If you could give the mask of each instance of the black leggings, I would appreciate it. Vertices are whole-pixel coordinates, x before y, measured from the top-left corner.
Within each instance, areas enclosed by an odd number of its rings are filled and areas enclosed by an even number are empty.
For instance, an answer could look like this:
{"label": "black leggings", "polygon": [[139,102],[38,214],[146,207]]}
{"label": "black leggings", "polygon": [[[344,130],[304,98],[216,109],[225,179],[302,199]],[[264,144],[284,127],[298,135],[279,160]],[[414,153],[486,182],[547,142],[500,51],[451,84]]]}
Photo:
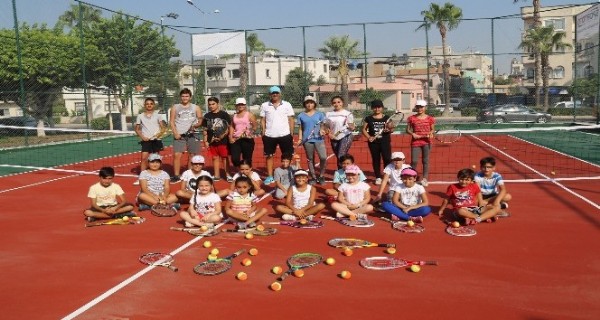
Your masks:
{"label": "black leggings", "polygon": [[255,145],[254,139],[241,138],[229,145],[229,149],[231,157],[233,164],[236,168],[239,167],[242,159],[252,164],[252,158]]}
{"label": "black leggings", "polygon": [[384,167],[391,163],[391,146],[389,142],[369,142],[368,145],[371,154],[373,170],[374,170],[375,178],[382,178],[381,165],[381,160],[383,160]]}

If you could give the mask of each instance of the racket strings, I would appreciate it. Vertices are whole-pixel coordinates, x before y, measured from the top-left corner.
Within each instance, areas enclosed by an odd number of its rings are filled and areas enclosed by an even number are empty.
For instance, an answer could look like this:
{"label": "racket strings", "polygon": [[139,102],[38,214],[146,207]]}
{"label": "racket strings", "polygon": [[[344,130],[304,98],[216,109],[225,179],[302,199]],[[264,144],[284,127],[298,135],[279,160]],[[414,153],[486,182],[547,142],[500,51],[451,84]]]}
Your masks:
{"label": "racket strings", "polygon": [[141,257],[140,260],[141,261],[147,264],[153,264],[157,263],[162,262],[162,263],[171,261],[173,257],[167,254],[151,253],[153,254],[148,254]]}
{"label": "racket strings", "polygon": [[231,264],[231,262],[227,260],[216,260],[218,261],[213,261],[200,265],[196,266],[194,269],[197,273],[212,274],[216,274],[225,271],[230,268]]}

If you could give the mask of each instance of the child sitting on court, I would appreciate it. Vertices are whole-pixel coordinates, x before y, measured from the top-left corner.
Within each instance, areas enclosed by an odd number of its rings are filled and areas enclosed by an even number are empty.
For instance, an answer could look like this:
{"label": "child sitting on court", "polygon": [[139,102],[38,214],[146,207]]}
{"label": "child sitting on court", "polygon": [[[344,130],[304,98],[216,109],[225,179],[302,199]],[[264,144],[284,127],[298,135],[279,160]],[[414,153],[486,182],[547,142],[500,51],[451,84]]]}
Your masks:
{"label": "child sitting on court", "polygon": [[425,189],[422,185],[416,183],[417,176],[417,172],[411,168],[406,168],[400,172],[401,183],[396,185],[392,191],[393,193],[393,197],[382,204],[383,209],[388,213],[390,213],[392,220],[411,220],[417,222],[423,222],[423,217],[431,213],[431,209],[428,204],[428,200]]}
{"label": "child sitting on court", "polygon": [[486,207],[480,208],[484,203],[480,189],[477,183],[473,183],[475,172],[471,169],[466,168],[459,171],[457,175],[458,182],[447,187],[446,198],[444,198],[437,215],[442,215],[449,202],[453,207],[455,215],[464,218],[466,225],[475,224],[484,221],[491,222],[496,220],[496,216],[500,210],[500,206]]}
{"label": "child sitting on court", "polygon": [[277,199],[281,199],[285,198],[288,192],[289,187],[294,184],[294,171],[299,168],[291,165],[292,157],[291,155],[287,155],[283,154],[281,158],[281,166],[274,170],[274,179],[276,187],[276,191],[274,197]]}
{"label": "child sitting on court", "polygon": [[185,222],[185,227],[203,226],[204,225],[217,223],[222,220],[221,198],[214,192],[213,179],[209,176],[203,175],[196,178],[196,190],[190,200],[190,205],[188,211],[181,211],[180,216]]}
{"label": "child sitting on court", "polygon": [[141,172],[139,178],[141,191],[138,194],[137,198],[140,210],[148,210],[152,206],[158,204],[167,204],[174,205],[175,208],[179,209],[178,199],[175,194],[170,193],[170,178],[167,172],[161,170],[162,158],[159,154],[151,154],[148,158],[149,165],[147,169]]}
{"label": "child sitting on court", "polygon": [[383,173],[383,180],[379,188],[378,194],[375,199],[375,201],[380,201],[387,185],[389,182],[389,190],[387,194],[387,201],[392,201],[394,190],[399,184],[402,184],[401,174],[403,170],[411,166],[405,163],[405,156],[403,152],[392,152],[392,162],[384,168]]}
{"label": "child sitting on court", "polygon": [[258,173],[254,172],[250,163],[246,160],[241,160],[239,167],[239,172],[233,176],[233,182],[231,183],[230,190],[227,190],[227,194],[229,194],[236,189],[235,180],[240,177],[244,176],[249,178],[253,186],[253,194],[259,198],[267,192],[261,188],[262,181]]}
{"label": "child sitting on court", "polygon": [[[181,189],[175,193],[178,198],[184,200],[187,204],[195,192],[194,188],[190,185],[190,181],[194,180],[201,176],[207,176],[212,178],[212,175],[208,171],[202,170],[205,163],[205,159],[202,155],[197,155],[191,158],[191,169],[186,170],[180,177],[181,181]],[[228,189],[218,191],[217,194],[221,197],[225,197],[228,193]]]}
{"label": "child sitting on court", "polygon": [[[334,174],[333,183],[333,188],[327,189],[326,188],[325,192],[328,197],[329,204],[337,199],[339,192],[339,188],[343,183],[347,182],[345,171],[346,166],[354,165],[354,158],[351,154],[347,154],[340,157],[341,169],[336,170]],[[366,180],[366,177],[361,170],[357,181],[362,182]]]}
{"label": "child sitting on court", "polygon": [[508,201],[510,201],[512,197],[507,191],[504,181],[501,175],[495,171],[496,161],[494,157],[485,157],[480,160],[480,166],[481,170],[475,176],[475,181],[479,186],[481,190],[483,200],[489,205],[498,206],[502,210],[508,208]]}
{"label": "child sitting on court", "polygon": [[337,212],[335,217],[339,218],[348,217],[352,220],[360,219],[363,220],[367,220],[367,213],[372,212],[374,207],[369,203],[371,199],[370,196],[370,186],[363,181],[360,181],[361,171],[358,166],[352,164],[345,167],[345,179],[348,181],[341,184],[338,189],[339,193],[336,201],[331,204],[332,209]]}
{"label": "child sitting on court", "polygon": [[228,217],[237,220],[236,228],[244,230],[249,227],[255,227],[257,221],[263,217],[267,213],[267,209],[264,208],[258,209],[256,205],[257,197],[255,193],[254,184],[252,180],[244,175],[236,178],[233,183],[234,185],[233,191],[227,198],[224,210]]}
{"label": "child sitting on court", "polygon": [[120,185],[113,182],[115,172],[112,167],[102,167],[99,172],[100,181],[96,183],[89,188],[88,195],[91,205],[89,209],[84,210],[84,214],[88,222],[92,222],[97,219],[120,218],[124,216],[136,216],[133,212],[134,206],[126,201],[123,190]]}
{"label": "child sitting on court", "polygon": [[311,220],[316,213],[324,209],[325,205],[322,203],[315,203],[316,195],[316,189],[308,183],[308,172],[300,169],[294,172],[294,178],[295,184],[288,188],[287,192],[285,205],[280,204],[275,207],[275,211],[282,214],[282,220],[289,221],[295,221],[304,218]]}

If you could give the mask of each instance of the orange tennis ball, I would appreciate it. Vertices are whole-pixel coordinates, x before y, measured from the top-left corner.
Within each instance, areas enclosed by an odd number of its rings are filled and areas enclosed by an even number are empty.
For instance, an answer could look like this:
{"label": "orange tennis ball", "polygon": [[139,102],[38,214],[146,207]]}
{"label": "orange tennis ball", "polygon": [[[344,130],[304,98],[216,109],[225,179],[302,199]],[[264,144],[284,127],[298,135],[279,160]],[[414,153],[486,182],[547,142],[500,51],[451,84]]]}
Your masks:
{"label": "orange tennis ball", "polygon": [[239,272],[236,276],[237,279],[241,281],[243,281],[247,280],[247,274],[244,272]]}
{"label": "orange tennis ball", "polygon": [[300,269],[296,270],[295,270],[293,274],[295,275],[293,276],[300,278],[304,276],[304,271]]}
{"label": "orange tennis ball", "polygon": [[212,243],[209,241],[204,241],[203,246],[203,247],[208,248],[212,246]]}
{"label": "orange tennis ball", "polygon": [[250,233],[246,233],[245,238],[249,240],[249,239],[253,239],[254,237],[254,235]]}
{"label": "orange tennis ball", "polygon": [[258,225],[256,228],[256,230],[260,231],[264,231],[265,229],[266,228],[262,225]]}
{"label": "orange tennis ball", "polygon": [[241,263],[242,263],[242,265],[246,266],[250,266],[252,263],[251,259],[247,258],[244,258]]}
{"label": "orange tennis ball", "polygon": [[460,227],[460,223],[457,221],[453,221],[455,222],[452,222],[451,226],[455,228],[456,228]]}
{"label": "orange tennis ball", "polygon": [[211,250],[210,253],[211,255],[218,256],[219,252],[220,253],[218,249],[216,248],[215,248]]}
{"label": "orange tennis ball", "polygon": [[273,282],[270,286],[270,289],[274,291],[279,291],[283,288],[282,287],[281,283],[277,282]]}
{"label": "orange tennis ball", "polygon": [[280,275],[283,271],[283,269],[279,266],[274,266],[271,271],[272,271],[273,274]]}
{"label": "orange tennis ball", "polygon": [[556,174],[554,170],[553,172],[552,170],[551,175],[555,175]]}
{"label": "orange tennis ball", "polygon": [[474,163],[472,166],[473,169],[476,169],[476,165]]}
{"label": "orange tennis ball", "polygon": [[334,258],[330,257],[328,258],[327,258],[325,262],[326,262],[327,265],[334,265],[336,261],[335,260]]}
{"label": "orange tennis ball", "polygon": [[300,224],[304,225],[308,223],[308,221],[307,220],[303,218],[304,219],[300,219],[299,222]]}
{"label": "orange tennis ball", "polygon": [[351,278],[352,274],[348,271],[345,270],[340,273],[341,278],[346,279],[346,280]]}
{"label": "orange tennis ball", "polygon": [[256,248],[252,248],[248,251],[249,255],[254,256],[258,255],[258,250]]}
{"label": "orange tennis ball", "polygon": [[388,248],[387,247],[386,252],[389,254],[394,254],[396,253],[396,249],[392,247]]}
{"label": "orange tennis ball", "polygon": [[347,257],[352,256],[353,252],[352,249],[348,248],[345,248],[343,251],[343,255],[347,256],[349,256]]}

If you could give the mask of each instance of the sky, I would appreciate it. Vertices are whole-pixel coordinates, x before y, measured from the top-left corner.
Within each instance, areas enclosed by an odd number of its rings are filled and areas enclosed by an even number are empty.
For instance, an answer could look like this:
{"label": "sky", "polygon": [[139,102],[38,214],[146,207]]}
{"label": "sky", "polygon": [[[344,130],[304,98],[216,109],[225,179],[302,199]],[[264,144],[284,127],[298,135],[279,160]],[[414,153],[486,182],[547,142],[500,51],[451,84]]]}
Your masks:
{"label": "sky", "polygon": [[[366,39],[366,51],[372,57],[388,57],[393,54],[401,55],[414,47],[425,47],[426,39],[430,46],[442,45],[438,29],[430,30],[427,39],[423,31],[415,31],[422,19],[421,11],[428,9],[430,1],[406,0],[374,0],[368,1],[346,0],[305,0],[301,1],[271,0],[194,0],[195,7],[183,0],[86,0],[91,4],[114,11],[119,11],[155,22],[159,25],[161,18],[171,12],[179,15],[178,19],[164,18],[164,24],[169,26],[167,33],[173,36],[182,52],[181,60],[189,60],[191,55],[190,33],[201,33],[207,28],[243,30],[253,30],[268,47],[277,48],[283,54],[303,55],[304,51],[310,56],[320,56],[318,49],[328,37],[348,34],[353,39],[359,41],[362,50]],[[518,17],[521,7],[531,5],[531,0],[515,2],[511,0],[449,0],[453,4],[462,9],[464,21],[448,34],[448,42],[454,52],[476,52],[486,54],[492,52],[492,44],[497,55],[496,69],[500,72],[508,72],[508,61],[514,57],[520,57],[518,47],[524,22]],[[18,22],[54,24],[59,16],[76,2],[71,0],[16,0]],[[12,0],[1,0],[0,5],[0,28],[12,28],[14,24]],[[594,3],[592,1],[557,0],[541,0],[542,6]],[[491,18],[511,16],[511,18],[493,20],[493,44]],[[349,24],[345,26],[323,26],[335,24]],[[440,6],[447,1],[439,1]],[[290,28],[305,26],[307,28]]]}

